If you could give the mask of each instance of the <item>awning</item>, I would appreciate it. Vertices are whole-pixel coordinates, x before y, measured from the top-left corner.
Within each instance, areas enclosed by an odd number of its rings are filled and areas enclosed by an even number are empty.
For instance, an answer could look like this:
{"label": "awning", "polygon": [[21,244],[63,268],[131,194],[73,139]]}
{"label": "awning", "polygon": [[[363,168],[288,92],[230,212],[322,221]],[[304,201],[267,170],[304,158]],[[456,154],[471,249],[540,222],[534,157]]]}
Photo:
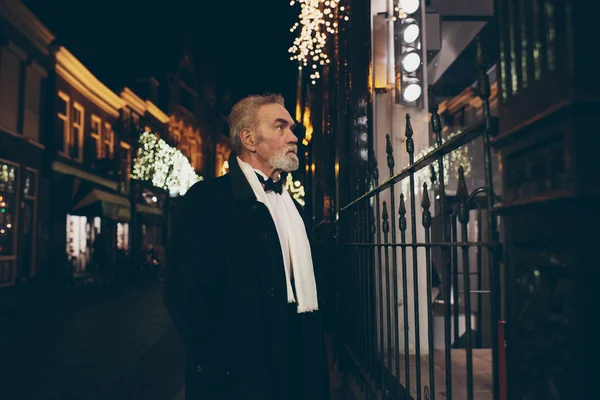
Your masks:
{"label": "awning", "polygon": [[146,205],[138,204],[136,206],[136,210],[139,214],[140,213],[152,214],[160,216],[163,214],[162,209],[155,207],[151,207]]}
{"label": "awning", "polygon": [[52,165],[53,170],[62,173],[62,174],[75,176],[85,180],[91,182],[107,187],[114,190],[117,190],[119,184],[115,181],[113,181],[79,169],[68,165],[58,161],[54,161]]}
{"label": "awning", "polygon": [[[118,221],[129,221],[131,218],[131,203],[126,197],[99,189],[93,189],[73,207],[73,211],[77,211],[84,214],[89,215],[94,213]],[[140,204],[136,204],[136,212],[150,214],[161,216],[163,214],[161,209]]]}
{"label": "awning", "polygon": [[77,211],[89,214],[91,210],[105,217],[118,221],[129,221],[131,218],[130,203],[128,199],[122,196],[98,189],[93,189],[73,207],[73,211]]}

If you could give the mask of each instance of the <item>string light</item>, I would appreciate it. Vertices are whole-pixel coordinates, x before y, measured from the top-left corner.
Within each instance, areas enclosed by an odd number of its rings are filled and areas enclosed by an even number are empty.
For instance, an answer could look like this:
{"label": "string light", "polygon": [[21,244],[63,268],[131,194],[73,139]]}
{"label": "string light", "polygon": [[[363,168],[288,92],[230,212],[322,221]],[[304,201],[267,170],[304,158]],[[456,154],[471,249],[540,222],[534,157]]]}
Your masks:
{"label": "string light", "polygon": [[[290,30],[292,32],[299,31],[298,35],[294,41],[293,45],[289,48],[289,52],[292,53],[291,60],[297,60],[300,70],[310,64],[312,69],[315,70],[320,66],[331,63],[324,49],[327,43],[328,34],[335,34],[338,26],[335,20],[335,10],[344,10],[344,7],[339,7],[340,0],[293,0],[289,4],[292,6],[299,2],[300,7],[299,22],[296,22]],[[311,79],[312,84],[316,84],[318,77]],[[347,15],[343,18],[347,21],[349,19]],[[338,13],[339,19],[343,16]]]}
{"label": "string light", "polygon": [[171,193],[182,195],[195,183],[203,178],[197,175],[186,156],[180,151],[169,145],[163,140],[153,133],[146,131],[140,135],[138,146],[138,152],[134,162],[131,178],[136,180],[149,181],[156,187],[168,190]]}
{"label": "string light", "polygon": [[300,181],[294,181],[291,173],[287,174],[286,181],[284,185],[285,188],[289,193],[302,207],[306,204],[304,199],[305,195],[305,190],[303,186]]}
{"label": "string light", "polygon": [[[450,176],[457,178],[459,167],[463,166],[465,177],[470,177],[472,172],[472,157],[469,152],[469,148],[466,144],[451,152],[443,156],[444,180],[444,184],[448,185]],[[429,182],[431,178],[430,168],[422,168],[414,174],[415,189],[416,193],[422,186],[424,182]],[[437,145],[432,145],[422,150],[415,155],[415,162],[419,161],[437,148]],[[401,184],[402,193],[406,196],[410,193],[408,180],[403,180]],[[453,138],[461,133],[460,129],[459,131],[449,134],[446,138],[442,138],[442,144]],[[434,161],[433,166],[434,170],[438,177],[440,177],[438,163]]]}

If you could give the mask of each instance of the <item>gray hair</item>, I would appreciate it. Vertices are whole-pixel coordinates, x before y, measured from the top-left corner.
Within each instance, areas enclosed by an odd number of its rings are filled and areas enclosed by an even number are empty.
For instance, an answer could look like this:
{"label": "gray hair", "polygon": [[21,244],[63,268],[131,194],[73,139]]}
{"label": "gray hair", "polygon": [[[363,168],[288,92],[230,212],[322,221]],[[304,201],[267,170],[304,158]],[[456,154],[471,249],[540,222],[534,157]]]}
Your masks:
{"label": "gray hair", "polygon": [[237,154],[241,154],[243,147],[240,136],[240,132],[246,128],[254,130],[258,128],[257,112],[261,106],[269,104],[279,104],[284,106],[284,97],[280,94],[274,94],[269,93],[261,95],[251,95],[244,98],[237,102],[233,107],[228,117],[228,121],[230,129],[230,143],[232,148]]}

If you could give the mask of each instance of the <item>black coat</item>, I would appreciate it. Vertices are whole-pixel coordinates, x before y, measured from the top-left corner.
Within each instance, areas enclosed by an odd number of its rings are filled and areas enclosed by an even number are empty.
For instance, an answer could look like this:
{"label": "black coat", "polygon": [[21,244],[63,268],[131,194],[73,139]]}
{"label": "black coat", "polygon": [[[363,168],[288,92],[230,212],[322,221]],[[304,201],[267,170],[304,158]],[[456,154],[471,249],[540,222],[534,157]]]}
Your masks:
{"label": "black coat", "polygon": [[[191,187],[182,200],[174,226],[171,256],[165,281],[164,294],[165,304],[186,348],[187,356],[186,398],[190,400],[227,399],[270,400],[324,400],[329,398],[329,385],[320,312],[293,314],[287,300],[286,285],[282,253],[275,225],[266,206],[257,200],[237,161],[233,152],[229,161],[230,173],[217,179],[198,183]],[[295,344],[290,351],[290,342]]]}

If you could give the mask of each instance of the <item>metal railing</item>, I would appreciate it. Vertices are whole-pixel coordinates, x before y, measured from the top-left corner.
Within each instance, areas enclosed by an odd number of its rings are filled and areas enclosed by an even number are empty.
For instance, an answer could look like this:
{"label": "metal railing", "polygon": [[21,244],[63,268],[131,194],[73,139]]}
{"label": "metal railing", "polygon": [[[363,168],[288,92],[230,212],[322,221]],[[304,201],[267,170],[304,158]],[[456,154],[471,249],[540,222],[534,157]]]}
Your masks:
{"label": "metal railing", "polygon": [[[386,141],[387,164],[390,177],[381,184],[374,154],[370,177],[373,188],[341,209],[338,224],[338,261],[336,269],[337,303],[344,364],[352,371],[360,394],[366,399],[455,399],[498,398],[498,341],[497,324],[500,319],[499,247],[496,222],[492,209],[494,202],[490,140],[492,127],[489,102],[490,86],[478,44],[478,91],[483,103],[484,122],[442,143],[442,128],[436,100],[430,86],[429,97],[432,129],[436,136],[437,148],[417,161],[410,116],[406,115],[406,150],[410,165],[395,174],[393,150],[389,134]],[[458,171],[458,183],[454,197],[446,194],[444,156],[480,138],[483,146],[484,185],[469,192],[462,166]],[[417,189],[415,174],[426,167],[431,169],[430,182]],[[434,259],[441,265],[441,284],[437,283],[437,270]],[[431,216],[432,197],[435,204],[435,216]],[[408,191],[398,184],[408,180]]]}

